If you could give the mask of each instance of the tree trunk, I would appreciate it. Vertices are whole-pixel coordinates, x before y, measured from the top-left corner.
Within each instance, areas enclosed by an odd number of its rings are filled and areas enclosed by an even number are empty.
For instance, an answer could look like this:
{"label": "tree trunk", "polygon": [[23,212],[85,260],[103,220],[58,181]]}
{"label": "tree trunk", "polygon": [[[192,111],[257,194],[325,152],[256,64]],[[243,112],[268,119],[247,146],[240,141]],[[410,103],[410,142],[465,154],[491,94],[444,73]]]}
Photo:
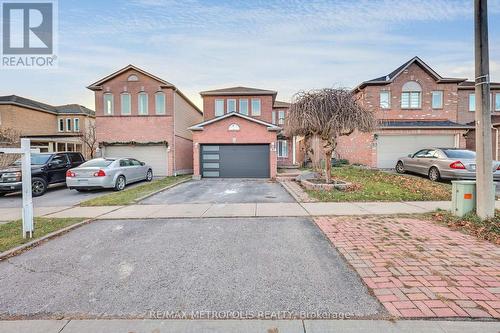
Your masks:
{"label": "tree trunk", "polygon": [[333,152],[335,148],[335,141],[329,140],[324,140],[323,149],[324,154],[325,158],[325,177],[326,183],[330,183],[332,182],[331,175],[331,169],[332,171],[331,163]]}

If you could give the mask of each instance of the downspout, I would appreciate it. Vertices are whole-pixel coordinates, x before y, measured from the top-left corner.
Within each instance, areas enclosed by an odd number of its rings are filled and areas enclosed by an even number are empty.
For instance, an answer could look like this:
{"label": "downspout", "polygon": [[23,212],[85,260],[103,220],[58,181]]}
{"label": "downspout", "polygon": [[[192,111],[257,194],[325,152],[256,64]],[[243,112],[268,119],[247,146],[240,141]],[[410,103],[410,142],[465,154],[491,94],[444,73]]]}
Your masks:
{"label": "downspout", "polygon": [[296,136],[293,136],[292,139],[292,162],[294,166],[296,163]]}
{"label": "downspout", "polygon": [[176,133],[176,129],[175,125],[176,121],[175,113],[176,107],[175,109],[176,102],[177,88],[174,88],[173,101],[172,119],[173,121],[173,142],[172,142],[174,154],[173,157],[173,167],[172,174],[175,176],[177,176],[176,169],[176,164],[175,166],[176,161],[175,154],[176,149],[175,145]]}
{"label": "downspout", "polygon": [[496,132],[495,141],[495,160],[498,160],[499,141],[499,132],[498,128],[496,128],[492,126],[492,129]]}

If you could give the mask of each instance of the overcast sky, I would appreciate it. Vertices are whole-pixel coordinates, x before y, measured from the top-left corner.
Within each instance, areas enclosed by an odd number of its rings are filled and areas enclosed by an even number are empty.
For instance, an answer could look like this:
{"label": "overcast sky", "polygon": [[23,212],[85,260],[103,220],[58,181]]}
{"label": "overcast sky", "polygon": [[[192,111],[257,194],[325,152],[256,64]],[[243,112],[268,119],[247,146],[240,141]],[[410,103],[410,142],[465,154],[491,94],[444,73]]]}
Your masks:
{"label": "overcast sky", "polygon": [[[0,95],[16,94],[55,105],[78,103],[94,109],[93,93],[85,86],[131,63],[174,84],[197,104],[201,105],[199,91],[238,85],[277,90],[279,99],[287,101],[299,90],[324,87],[352,87],[363,81],[387,74],[416,54],[443,76],[472,78],[474,69],[473,36],[473,0],[404,0],[384,1],[368,0],[346,1],[252,0],[248,1],[146,0],[112,1],[106,0],[59,0],[59,68],[51,70],[0,70]],[[500,81],[500,0],[489,0],[490,66],[492,80]]]}

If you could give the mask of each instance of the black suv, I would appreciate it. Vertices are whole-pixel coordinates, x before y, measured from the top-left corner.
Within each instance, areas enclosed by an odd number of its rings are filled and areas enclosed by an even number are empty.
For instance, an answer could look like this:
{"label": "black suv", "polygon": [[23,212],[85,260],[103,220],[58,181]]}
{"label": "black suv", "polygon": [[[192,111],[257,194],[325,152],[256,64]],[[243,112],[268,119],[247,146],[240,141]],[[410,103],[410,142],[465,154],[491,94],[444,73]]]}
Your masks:
{"label": "black suv", "polygon": [[[66,170],[77,167],[85,161],[81,153],[73,152],[59,152],[57,153],[39,153],[31,154],[32,190],[32,195],[35,197],[43,195],[46,191],[49,185],[59,183],[65,183],[66,179]],[[22,190],[21,169],[21,160],[18,160],[8,167],[0,170],[0,196],[10,193]]]}

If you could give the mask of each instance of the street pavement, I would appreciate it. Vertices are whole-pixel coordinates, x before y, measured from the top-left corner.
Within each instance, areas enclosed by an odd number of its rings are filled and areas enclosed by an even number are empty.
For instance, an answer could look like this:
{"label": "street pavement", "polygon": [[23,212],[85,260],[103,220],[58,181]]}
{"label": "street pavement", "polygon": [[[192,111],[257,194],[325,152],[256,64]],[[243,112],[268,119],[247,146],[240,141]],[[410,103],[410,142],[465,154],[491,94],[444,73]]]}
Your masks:
{"label": "street pavement", "polygon": [[90,223],[17,256],[0,262],[0,318],[97,318],[150,318],[149,311],[241,311],[246,314],[262,311],[286,311],[297,317],[300,313],[347,314],[358,317],[375,316],[387,316],[387,312],[369,292],[358,275],[345,262],[317,227],[308,218],[214,218],[208,219],[107,220]]}

